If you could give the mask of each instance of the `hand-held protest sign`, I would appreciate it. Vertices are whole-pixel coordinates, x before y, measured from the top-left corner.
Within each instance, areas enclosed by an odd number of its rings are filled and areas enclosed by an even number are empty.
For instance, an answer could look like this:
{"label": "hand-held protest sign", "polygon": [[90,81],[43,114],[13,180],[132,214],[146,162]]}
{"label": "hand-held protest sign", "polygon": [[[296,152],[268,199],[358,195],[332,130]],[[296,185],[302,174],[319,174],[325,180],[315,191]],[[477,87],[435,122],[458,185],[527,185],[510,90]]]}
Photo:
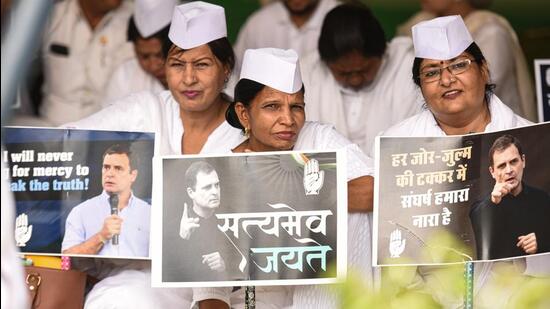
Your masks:
{"label": "hand-held protest sign", "polygon": [[[10,178],[10,189],[15,195],[17,216],[15,223],[15,236],[17,245],[23,253],[43,255],[69,255],[147,259],[149,255],[150,203],[151,198],[152,160],[155,146],[153,133],[33,128],[7,128],[5,130],[5,148],[2,155],[8,166],[3,172],[4,178]],[[125,219],[111,220],[107,218],[113,214],[109,202],[111,196],[121,197],[125,195],[125,207],[119,215]],[[124,230],[124,235],[112,235],[111,231]],[[87,249],[78,246],[87,243]]]}
{"label": "hand-held protest sign", "polygon": [[[550,216],[550,178],[550,162],[546,159],[550,149],[550,143],[540,143],[540,137],[550,135],[550,123],[490,133],[442,137],[379,137],[376,146],[376,158],[373,265],[412,265],[458,263],[469,261],[511,258],[531,254],[548,254],[550,247],[547,230],[547,220]],[[537,245],[532,245],[536,234]]]}
{"label": "hand-held protest sign", "polygon": [[[344,156],[339,152],[300,153],[294,152],[274,152],[270,153],[250,153],[221,156],[169,156],[155,158],[154,205],[163,205],[153,212],[153,265],[152,269],[153,285],[166,287],[271,285],[333,283],[344,277],[346,270],[346,252],[347,197],[345,169],[337,168]],[[334,265],[336,272],[331,271],[330,265]]]}

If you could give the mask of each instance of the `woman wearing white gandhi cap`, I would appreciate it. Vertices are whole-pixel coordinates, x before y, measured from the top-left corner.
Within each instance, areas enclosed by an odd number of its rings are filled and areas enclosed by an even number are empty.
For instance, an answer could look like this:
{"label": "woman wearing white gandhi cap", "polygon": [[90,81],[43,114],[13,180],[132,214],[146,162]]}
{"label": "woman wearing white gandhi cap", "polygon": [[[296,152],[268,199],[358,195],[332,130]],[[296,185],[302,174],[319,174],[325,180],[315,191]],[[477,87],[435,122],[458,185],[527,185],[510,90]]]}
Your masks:
{"label": "woman wearing white gandhi cap", "polygon": [[[348,190],[349,228],[348,232],[349,264],[361,271],[361,275],[369,283],[374,282],[374,273],[371,264],[371,239],[370,216],[367,212],[372,209],[372,179],[373,170],[371,160],[362,153],[360,149],[334,130],[332,126],[314,122],[306,122],[304,110],[304,88],[301,77],[298,56],[295,51],[270,48],[247,50],[244,55],[240,78],[235,89],[235,101],[227,111],[226,118],[231,125],[244,131],[249,138],[232,150],[236,152],[252,151],[313,150],[343,149],[347,152]],[[337,308],[337,302],[325,286],[298,286],[293,288],[280,286],[278,287],[256,287],[256,295],[255,299],[257,308],[278,308],[292,305],[296,308]],[[244,303],[244,290],[239,290],[231,294],[230,305],[239,309]],[[220,287],[218,298],[227,301],[230,291]]]}
{"label": "woman wearing white gandhi cap", "polygon": [[235,59],[232,48],[227,38],[224,9],[217,5],[196,1],[175,7],[169,32],[169,38],[172,44],[168,52],[165,67],[167,83],[169,90],[158,93],[142,92],[131,95],[87,118],[68,125],[83,128],[97,128],[119,130],[152,131],[157,133],[156,137],[161,143],[160,154],[188,154],[226,151],[242,141],[242,136],[239,131],[231,127],[224,119],[225,112],[231,100],[222,92],[233,68]]}
{"label": "woman wearing white gandhi cap", "polygon": [[[470,35],[461,17],[457,15],[437,18],[417,24],[412,28],[415,57],[412,70],[414,82],[419,86],[426,103],[426,110],[392,127],[381,135],[388,136],[435,136],[460,135],[475,132],[489,132],[513,128],[530,124],[530,122],[517,115],[500,100],[492,91],[494,86],[490,84],[490,73],[485,59],[481,51]],[[484,307],[499,308],[504,307],[513,295],[514,288],[508,289],[502,288],[490,289],[492,278],[497,276],[495,270],[498,263],[475,263],[474,300],[474,307]],[[417,272],[425,286],[437,300],[448,308],[462,307],[464,303],[462,294],[457,295],[449,292],[449,286],[443,286],[447,283],[438,277],[442,272],[434,272],[435,267],[418,267]],[[513,260],[518,267],[518,273],[522,275],[541,275],[541,261],[550,257],[537,256]]]}
{"label": "woman wearing white gandhi cap", "polygon": [[[172,45],[169,50],[165,66],[167,83],[169,90],[158,93],[144,92],[131,95],[93,115],[80,121],[65,126],[80,128],[154,132],[160,146],[156,154],[226,153],[243,141],[243,136],[239,130],[232,127],[225,121],[225,112],[230,103],[222,91],[234,65],[234,56],[232,48],[227,38],[224,9],[219,6],[198,1],[177,6],[174,10],[169,35]],[[155,308],[186,308],[191,300],[191,289],[151,289],[151,276],[149,262],[145,265],[134,262],[118,262],[118,265],[106,264],[98,266],[101,280],[88,295],[86,302],[86,308]],[[120,297],[125,294],[131,297]]]}

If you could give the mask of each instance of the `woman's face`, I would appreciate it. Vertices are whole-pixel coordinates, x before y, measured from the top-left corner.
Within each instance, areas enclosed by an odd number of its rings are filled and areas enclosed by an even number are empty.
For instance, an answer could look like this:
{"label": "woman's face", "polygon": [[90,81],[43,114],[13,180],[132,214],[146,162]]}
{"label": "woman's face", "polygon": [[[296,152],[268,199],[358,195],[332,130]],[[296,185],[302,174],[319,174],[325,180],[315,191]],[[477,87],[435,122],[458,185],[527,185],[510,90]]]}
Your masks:
{"label": "woman's face", "polygon": [[305,107],[303,90],[293,94],[288,94],[266,86],[257,94],[248,107],[246,107],[240,102],[236,104],[235,108],[240,121],[244,127],[249,129],[250,134],[248,148],[253,151],[269,151],[288,150],[292,149],[303,126],[305,121]]}
{"label": "woman's face", "polygon": [[143,70],[157,79],[161,83],[166,86],[167,82],[166,81],[165,62],[164,57],[162,50],[162,42],[158,38],[152,37],[154,38],[146,39],[138,38],[134,44],[134,48],[137,58],[139,64]]}
{"label": "woman's face", "polygon": [[216,103],[224,86],[225,79],[229,76],[230,72],[229,68],[218,60],[212,52],[209,46],[205,44],[188,50],[183,51],[179,48],[173,47],[169,51],[166,64],[166,76],[169,89],[183,111],[196,112],[204,111],[208,109]]}
{"label": "woman's face", "polygon": [[[446,61],[424,59],[420,65],[420,76],[421,90],[424,98],[429,108],[436,118],[440,118],[477,112],[483,107],[485,95],[485,86],[489,80],[489,73],[485,62],[480,66],[474,61],[472,56],[464,52],[456,58]],[[453,74],[446,68],[441,70],[439,78],[434,81],[428,82],[422,77],[423,73],[438,69],[450,65],[455,65],[454,70],[458,72],[466,59],[470,59],[471,62],[464,71],[458,74]]]}

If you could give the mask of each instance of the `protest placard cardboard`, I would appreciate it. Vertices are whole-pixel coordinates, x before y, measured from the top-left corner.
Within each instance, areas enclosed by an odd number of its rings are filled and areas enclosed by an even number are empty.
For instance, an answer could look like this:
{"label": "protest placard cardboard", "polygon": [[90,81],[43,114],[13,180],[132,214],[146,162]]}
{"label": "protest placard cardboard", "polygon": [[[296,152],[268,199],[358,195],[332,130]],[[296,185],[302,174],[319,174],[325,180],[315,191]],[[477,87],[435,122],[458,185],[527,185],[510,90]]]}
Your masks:
{"label": "protest placard cardboard", "polygon": [[[2,172],[5,178],[10,178],[10,189],[14,195],[16,202],[15,238],[21,252],[36,255],[69,255],[102,257],[141,258],[149,258],[149,235],[152,169],[152,159],[154,151],[154,133],[97,131],[85,130],[6,127],[4,133],[5,150],[3,152],[3,161],[9,166]],[[96,243],[95,250],[74,252],[68,249],[78,244],[94,238],[103,226],[104,220],[111,215],[110,198],[123,182],[106,177],[106,158],[123,158],[128,166],[133,165],[127,173],[131,179],[127,183],[132,193],[129,202],[123,206],[118,214],[124,221],[116,245],[110,237],[103,238],[103,244]],[[114,148],[124,149],[132,154],[116,154],[105,155],[106,150]],[[120,167],[118,161],[112,161],[108,165],[112,172]]]}
{"label": "protest placard cardboard", "polygon": [[[481,134],[441,137],[379,137],[376,146],[376,160],[373,265],[419,265],[513,258],[530,254],[545,254],[550,251],[550,243],[546,229],[550,211],[550,178],[550,162],[546,159],[550,149],[550,144],[540,141],[550,134],[550,124],[546,123],[517,129]],[[504,135],[511,136],[522,145],[523,158],[512,144],[495,150],[492,156],[488,155],[492,146],[505,140]],[[536,234],[538,245],[536,252],[528,252],[520,244],[521,238],[532,233]],[[491,196],[499,181],[509,186],[510,192],[504,192],[498,202],[491,202]],[[504,159],[505,150],[515,155],[515,161]],[[494,158],[492,165],[489,158]]]}
{"label": "protest placard cardboard", "polygon": [[[153,212],[154,229],[153,266],[153,285],[168,287],[201,286],[280,285],[287,284],[332,283],[346,275],[346,252],[347,198],[345,169],[339,168],[345,159],[341,153],[331,152],[306,153],[275,152],[236,154],[221,156],[183,156],[155,158],[154,205],[163,205]],[[331,271],[331,264],[336,271]]]}

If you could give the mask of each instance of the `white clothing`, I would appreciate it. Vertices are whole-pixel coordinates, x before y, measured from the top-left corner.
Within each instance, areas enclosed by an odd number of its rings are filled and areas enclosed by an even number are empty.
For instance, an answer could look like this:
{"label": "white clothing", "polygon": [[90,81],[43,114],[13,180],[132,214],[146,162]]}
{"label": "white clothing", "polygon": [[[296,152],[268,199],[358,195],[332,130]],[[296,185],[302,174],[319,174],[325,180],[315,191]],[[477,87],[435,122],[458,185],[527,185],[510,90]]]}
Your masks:
{"label": "white clothing", "polygon": [[[360,177],[374,174],[373,162],[359,148],[336,131],[333,126],[316,122],[306,122],[299,135],[293,150],[312,151],[345,149],[347,158],[347,181]],[[327,291],[325,286],[314,285],[294,286],[294,293],[293,297],[289,286],[276,286],[256,287],[256,305],[257,309],[268,308],[280,308],[291,305],[295,308],[337,308],[335,296]],[[372,217],[370,213],[354,213],[348,215],[348,267],[354,271],[358,271],[368,284],[373,285],[377,275],[375,269],[371,267],[371,235]],[[228,294],[231,289],[223,288],[202,288],[195,290],[194,301],[197,302],[204,299],[215,298],[228,302]],[[230,303],[232,308],[244,308],[244,288],[231,294]]]}
{"label": "white clothing", "polygon": [[[384,132],[381,136],[430,136],[437,137],[446,136],[445,132],[439,127],[432,113],[428,110],[425,110],[420,113],[403,121]],[[491,122],[485,127],[485,132],[491,132],[529,125],[529,121],[517,115],[495,95],[492,95],[489,105],[489,109],[491,117]],[[478,295],[482,294],[484,285],[492,274],[492,265],[496,265],[500,262],[476,262],[474,265],[474,295]],[[441,284],[443,281],[435,279],[439,282],[437,287],[432,291],[432,295],[447,308],[457,308],[463,306],[463,300],[451,298],[445,293],[446,289]],[[550,264],[550,255],[544,256],[526,257],[525,260],[527,265],[525,275],[534,275],[541,272],[548,272],[548,267],[541,267],[540,271],[536,269],[542,265],[541,259],[547,260],[545,264]],[[423,274],[426,281],[430,281],[432,275],[429,270],[429,267],[424,267]],[[510,297],[510,294],[502,293],[501,297]],[[482,297],[476,300],[477,303],[483,301]],[[516,261],[521,263],[524,259],[516,259]],[[529,262],[533,258],[533,263]]]}
{"label": "white clothing", "polygon": [[386,52],[383,56],[382,63],[374,81],[368,86],[357,92],[350,89],[343,89],[333,76],[326,64],[321,60],[318,52],[314,52],[306,57],[301,64],[305,90],[306,114],[307,120],[333,124],[338,131],[355,143],[367,154],[371,149],[376,135],[396,123],[420,111],[422,104],[420,92],[412,80],[411,68],[414,57],[412,39],[401,37],[392,40],[387,46]]}
{"label": "white clothing", "polygon": [[88,294],[86,298],[85,308],[111,309],[130,308],[142,309],[159,308],[189,308],[192,295],[192,290],[183,288],[151,288],[151,273],[149,267],[141,270],[131,269],[127,269],[117,274],[108,277],[98,282]]}
{"label": "white clothing", "polygon": [[[13,198],[12,192],[10,192],[8,179],[1,179],[1,186],[1,262],[1,309],[13,308],[18,309],[28,308],[28,292],[27,287],[24,281],[24,274],[22,265],[22,261],[18,256],[18,250],[15,244],[14,238],[15,208],[15,202]],[[7,168],[4,162],[0,163],[3,171]],[[2,152],[5,150],[2,146]]]}
{"label": "white clothing", "polygon": [[149,74],[142,69],[137,59],[131,59],[118,66],[106,86],[105,95],[101,103],[103,107],[107,106],[133,93],[144,91],[149,91],[155,93],[165,90],[165,88],[159,80],[150,74]]}
{"label": "white clothing", "polygon": [[[381,134],[381,136],[432,136],[436,137],[441,136],[446,136],[445,132],[439,127],[435,118],[430,110],[426,109],[421,112],[393,126]],[[489,109],[491,117],[491,122],[485,127],[485,132],[491,132],[529,125],[532,123],[516,114],[495,95],[492,95],[489,105]]]}
{"label": "white clothing", "polygon": [[93,31],[84,16],[77,0],[69,0],[56,3],[53,9],[51,21],[45,33],[42,48],[42,55],[44,63],[44,96],[41,108],[41,116],[56,126],[64,123],[81,119],[99,110],[104,93],[106,83],[116,67],[128,59],[135,57],[132,43],[127,41],[128,18],[132,13],[132,6],[130,2],[125,1],[116,9],[108,13]]}
{"label": "white clothing", "polygon": [[[169,91],[164,91],[157,94],[149,92],[142,92],[131,95],[91,116],[77,122],[68,124],[65,126],[79,128],[155,132],[155,139],[160,140],[160,149],[157,154],[163,155],[170,154],[181,154],[181,139],[184,133],[179,106]],[[86,303],[86,308],[103,308],[117,304],[118,308],[149,308],[153,307],[172,308],[188,308],[191,304],[192,289],[186,288],[171,289],[163,288],[151,288],[151,281],[150,264],[133,263],[121,265],[106,265],[107,270],[102,270],[103,276],[107,272],[106,278],[97,283],[87,296]],[[232,127],[225,121],[211,133],[200,153],[226,153],[241,143],[244,139],[241,130]],[[144,267],[140,270],[131,269],[135,267]],[[121,295],[129,296],[122,299]]]}
{"label": "white clothing", "polygon": [[339,3],[335,0],[320,0],[314,12],[309,19],[301,28],[297,28],[290,19],[290,16],[282,1],[276,1],[265,6],[250,16],[240,30],[234,48],[235,54],[237,59],[235,68],[240,68],[245,50],[270,47],[295,50],[301,58],[312,51],[317,49],[321,28],[325,15]]}
{"label": "white clothing", "polygon": [[[109,106],[93,115],[74,123],[66,124],[66,127],[128,131],[155,132],[155,139],[160,141],[160,147],[159,154],[181,154],[181,142],[184,131],[180,114],[179,105],[168,90],[156,94],[146,91],[133,94]],[[234,128],[225,121],[211,133],[200,153],[225,153],[240,144],[244,139],[241,130]]]}
{"label": "white clothing", "polygon": [[532,76],[528,67],[516,33],[507,20],[501,16],[489,11],[481,10],[476,10],[468,15],[464,20],[474,39],[482,51],[488,63],[491,76],[491,82],[496,84],[495,93],[516,113],[532,121],[537,121],[537,115],[533,81]]}

